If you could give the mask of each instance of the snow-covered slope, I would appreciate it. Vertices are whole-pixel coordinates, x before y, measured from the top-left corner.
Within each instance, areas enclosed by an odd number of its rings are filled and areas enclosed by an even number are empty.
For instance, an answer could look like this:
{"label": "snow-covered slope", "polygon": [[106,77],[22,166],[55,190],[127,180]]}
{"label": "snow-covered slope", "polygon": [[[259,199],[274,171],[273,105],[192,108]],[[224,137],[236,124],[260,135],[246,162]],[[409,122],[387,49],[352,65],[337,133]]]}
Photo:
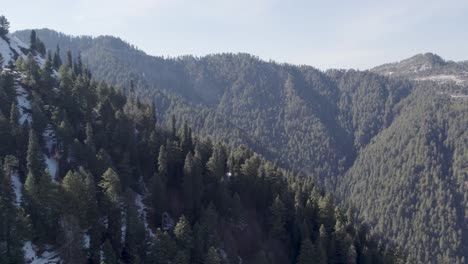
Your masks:
{"label": "snow-covered slope", "polygon": [[[18,122],[21,125],[27,123],[31,125],[33,121],[31,113],[32,108],[31,95],[31,90],[22,84],[23,77],[20,73],[9,67],[9,65],[15,62],[19,56],[26,58],[30,52],[40,68],[46,61],[39,55],[29,49],[29,47],[17,38],[7,35],[6,39],[0,37],[0,53],[4,61],[0,66],[0,68],[8,69],[13,76],[15,81],[16,101],[19,113]],[[50,246],[46,246],[38,247],[30,241],[25,241],[23,248],[25,262],[29,264],[39,264],[62,263],[59,253]],[[43,135],[46,145],[47,153],[44,153],[45,161],[47,167],[53,179],[56,180],[55,178],[58,166],[57,161],[53,155],[53,150],[56,144],[56,135],[53,127],[49,125],[44,132]],[[15,204],[21,207],[23,183],[18,173],[14,173],[11,178],[15,196]]]}
{"label": "snow-covered slope", "polygon": [[[0,38],[0,53],[4,59],[2,67],[8,65],[12,60],[13,62],[19,57],[17,56],[21,56],[24,58],[27,56],[30,51],[28,46],[16,37],[15,36],[7,35],[6,39]],[[39,58],[35,60],[39,62],[41,62],[45,61],[39,56],[35,56]]]}
{"label": "snow-covered slope", "polygon": [[5,39],[0,37],[0,53],[4,60],[2,65],[3,67],[7,66],[11,62],[15,62],[19,56],[26,58],[30,52],[32,53],[35,60],[38,64],[40,66],[44,65],[45,59],[34,52],[31,51],[28,45],[23,42],[15,36],[12,36],[8,34]]}
{"label": "snow-covered slope", "polygon": [[26,263],[31,264],[51,264],[62,263],[61,259],[59,256],[58,252],[57,252],[53,250],[46,250],[41,253],[39,252],[37,248],[31,241],[27,241],[24,245],[23,250],[25,254],[25,259]]}

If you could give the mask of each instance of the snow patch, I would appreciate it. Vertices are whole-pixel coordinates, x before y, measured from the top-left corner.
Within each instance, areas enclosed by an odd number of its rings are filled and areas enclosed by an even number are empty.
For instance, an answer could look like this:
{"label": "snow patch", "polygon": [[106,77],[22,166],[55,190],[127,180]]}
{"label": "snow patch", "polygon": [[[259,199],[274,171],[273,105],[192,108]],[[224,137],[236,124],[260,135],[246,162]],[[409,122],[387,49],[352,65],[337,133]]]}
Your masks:
{"label": "snow patch", "polygon": [[58,167],[58,163],[56,159],[48,157],[48,156],[44,154],[45,161],[49,172],[52,179],[55,181],[56,179]]}
{"label": "snow patch", "polygon": [[8,65],[9,62],[13,60],[14,56],[13,52],[11,51],[10,46],[3,38],[0,38],[0,54],[1,54],[3,58],[3,62],[1,66],[5,66]]}
{"label": "snow patch", "polygon": [[153,232],[149,227],[147,219],[147,209],[144,203],[143,202],[144,197],[140,194],[137,193],[135,197],[135,204],[139,213],[140,216],[143,222],[145,229],[150,236],[150,237],[154,237],[155,236]]}
{"label": "snow patch", "polygon": [[12,176],[11,180],[14,188],[14,190],[16,201],[16,205],[19,207],[22,199],[22,189],[23,185],[20,179],[18,174],[15,172]]}
{"label": "snow patch", "polygon": [[85,249],[89,249],[90,247],[90,237],[89,235],[85,233],[83,236],[83,246]]}
{"label": "snow patch", "polygon": [[123,244],[125,241],[126,232],[127,228],[126,217],[126,212],[124,209],[121,214],[121,224],[122,222],[121,229],[121,240]]}
{"label": "snow patch", "polygon": [[[15,36],[10,36],[9,34],[10,46],[13,51],[14,49],[14,51],[25,59],[26,58],[28,54],[26,54],[22,51],[25,50],[29,50],[29,46],[24,43]],[[28,52],[29,54],[29,51]]]}
{"label": "snow patch", "polygon": [[18,107],[19,113],[19,125],[23,125],[26,120],[30,125],[32,123],[31,108],[31,103],[29,99],[29,93],[20,85],[16,85],[15,87],[17,98]]}
{"label": "snow patch", "polygon": [[427,81],[425,80],[441,82],[443,83],[446,82],[455,82],[455,83],[460,85],[465,83],[465,80],[456,75],[445,74],[441,74],[439,75],[431,75],[431,76],[415,78],[415,80],[422,81]]}
{"label": "snow patch", "polygon": [[43,254],[38,254],[37,249],[37,247],[30,241],[26,241],[23,247],[24,255],[25,262],[29,264],[51,264],[62,263],[62,261],[60,257],[59,256],[58,252],[51,250],[47,250],[42,253]]}

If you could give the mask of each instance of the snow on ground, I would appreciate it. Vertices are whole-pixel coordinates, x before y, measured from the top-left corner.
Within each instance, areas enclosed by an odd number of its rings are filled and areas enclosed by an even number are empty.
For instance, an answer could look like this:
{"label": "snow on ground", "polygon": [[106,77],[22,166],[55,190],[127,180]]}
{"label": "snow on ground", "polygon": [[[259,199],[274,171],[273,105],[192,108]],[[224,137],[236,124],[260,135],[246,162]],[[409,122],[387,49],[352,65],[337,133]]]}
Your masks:
{"label": "snow on ground", "polygon": [[19,207],[22,199],[22,189],[23,185],[17,173],[14,173],[11,180],[13,185],[16,199],[16,203]]}
{"label": "snow on ground", "polygon": [[8,65],[8,62],[12,60],[13,58],[13,53],[10,48],[10,45],[2,38],[0,38],[0,53],[2,56],[4,61],[3,62],[2,66]]}
{"label": "snow on ground", "polygon": [[445,74],[441,74],[439,75],[433,75],[425,77],[421,77],[414,79],[417,80],[425,81],[427,80],[431,81],[444,82],[454,82],[459,85],[464,84],[465,82],[465,80],[456,75]]}
{"label": "snow on ground", "polygon": [[30,125],[32,121],[32,117],[30,112],[31,110],[31,103],[28,97],[29,97],[29,93],[20,85],[16,85],[15,87],[16,91],[17,99],[19,114],[20,114],[19,119],[19,124],[22,125],[26,120]]}
{"label": "snow on ground", "polygon": [[143,202],[144,197],[140,194],[137,193],[135,197],[135,204],[142,220],[146,230],[151,237],[154,237],[154,233],[153,232],[149,227],[147,219],[147,209],[144,203]]}
{"label": "snow on ground", "polygon": [[26,263],[31,264],[49,264],[62,263],[62,262],[57,252],[52,250],[47,250],[42,253],[43,254],[38,255],[36,247],[31,241],[26,241],[23,247],[24,255],[24,256]]}
{"label": "snow on ground", "polygon": [[10,42],[10,46],[16,53],[20,55],[24,58],[26,58],[29,52],[29,46],[27,45],[16,37],[17,36],[12,36],[8,35]]}
{"label": "snow on ground", "polygon": [[451,94],[451,96],[450,94],[451,98],[455,98],[468,99],[468,95],[462,94]]}
{"label": "snow on ground", "polygon": [[45,129],[43,133],[44,142],[45,142],[48,153],[50,156],[52,153],[52,151],[54,147],[57,143],[56,135],[54,130],[53,129],[52,125],[48,124]]}
{"label": "snow on ground", "polygon": [[47,152],[44,156],[48,170],[53,180],[56,180],[58,168],[58,163],[56,159],[54,158],[53,153],[53,149],[56,144],[57,141],[55,132],[53,129],[52,125],[48,124],[45,129],[42,135],[43,135],[44,141],[46,146]]}
{"label": "snow on ground", "polygon": [[58,167],[58,163],[56,159],[48,157],[48,156],[44,154],[45,161],[49,172],[52,179],[55,180],[56,180],[57,173]]}
{"label": "snow on ground", "polygon": [[123,244],[125,241],[126,231],[127,227],[126,218],[126,212],[124,209],[121,214],[121,224],[122,222],[121,229],[121,240]]}
{"label": "snow on ground", "polygon": [[90,247],[90,237],[89,235],[85,233],[83,236],[83,246],[85,249],[89,249]]}

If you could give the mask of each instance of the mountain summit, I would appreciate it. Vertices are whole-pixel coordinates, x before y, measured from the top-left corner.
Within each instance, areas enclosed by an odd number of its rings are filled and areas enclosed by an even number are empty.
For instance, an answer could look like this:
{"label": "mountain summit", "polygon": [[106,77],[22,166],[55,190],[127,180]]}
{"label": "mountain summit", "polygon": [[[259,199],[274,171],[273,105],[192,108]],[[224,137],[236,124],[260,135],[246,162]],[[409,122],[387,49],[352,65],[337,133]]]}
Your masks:
{"label": "mountain summit", "polygon": [[462,62],[447,61],[438,55],[431,53],[426,53],[422,54],[418,54],[402,61],[394,63],[390,63],[375,67],[370,71],[389,76],[396,76],[403,77],[415,80],[429,80],[441,83],[446,83],[450,82],[462,85],[468,83],[468,63]]}

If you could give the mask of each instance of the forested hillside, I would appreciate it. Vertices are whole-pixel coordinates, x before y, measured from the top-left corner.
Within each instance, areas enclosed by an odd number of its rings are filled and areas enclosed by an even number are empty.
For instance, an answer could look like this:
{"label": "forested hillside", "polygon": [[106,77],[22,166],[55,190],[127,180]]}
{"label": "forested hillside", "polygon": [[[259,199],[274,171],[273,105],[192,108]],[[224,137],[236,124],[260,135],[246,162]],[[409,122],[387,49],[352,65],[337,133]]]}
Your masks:
{"label": "forested hillside", "polygon": [[[328,191],[334,192],[342,203],[356,206],[373,227],[402,245],[412,258],[411,263],[464,263],[468,257],[467,242],[467,156],[466,122],[467,118],[466,87],[426,81],[414,82],[405,79],[406,75],[383,76],[374,72],[346,70],[330,70],[323,72],[312,67],[266,62],[247,54],[217,54],[199,58],[190,56],[174,58],[152,57],[115,37],[72,37],[49,30],[37,30],[47,49],[55,50],[59,44],[61,57],[66,58],[68,48],[75,54],[80,54],[84,64],[88,65],[94,77],[124,88],[126,94],[133,93],[143,98],[151,98],[155,103],[160,123],[170,125],[172,115],[178,120],[186,120],[196,134],[211,137],[232,147],[243,143],[267,159],[300,175],[308,175]],[[428,55],[414,59],[409,64],[430,61],[432,66],[428,71],[450,68],[452,64]],[[29,39],[30,30],[15,33],[22,39]]]}
{"label": "forested hillside", "polygon": [[355,211],[338,209],[331,194],[325,193],[307,177],[299,177],[266,160],[245,146],[232,148],[222,143],[193,135],[191,127],[174,117],[169,128],[157,121],[155,103],[142,101],[131,89],[127,97],[122,90],[93,80],[90,72],[78,57],[67,56],[63,61],[51,52],[43,59],[42,41],[33,34],[30,48],[9,34],[2,34],[0,40],[2,57],[8,57],[0,72],[0,91],[2,103],[0,109],[0,227],[0,263],[289,263],[403,263],[403,254],[384,239],[371,235],[367,226],[361,224]]}
{"label": "forested hillside", "polygon": [[[468,210],[467,182],[468,178],[468,110],[467,101],[440,96],[436,87],[430,88],[424,85],[418,85],[415,92],[405,100],[399,115],[388,129],[376,136],[368,146],[362,150],[354,165],[339,182],[339,193],[344,200],[350,199],[369,222],[378,231],[397,238],[400,243],[413,245],[410,256],[415,259],[419,258],[424,263],[464,263],[468,249]],[[428,252],[428,248],[434,249]]]}

